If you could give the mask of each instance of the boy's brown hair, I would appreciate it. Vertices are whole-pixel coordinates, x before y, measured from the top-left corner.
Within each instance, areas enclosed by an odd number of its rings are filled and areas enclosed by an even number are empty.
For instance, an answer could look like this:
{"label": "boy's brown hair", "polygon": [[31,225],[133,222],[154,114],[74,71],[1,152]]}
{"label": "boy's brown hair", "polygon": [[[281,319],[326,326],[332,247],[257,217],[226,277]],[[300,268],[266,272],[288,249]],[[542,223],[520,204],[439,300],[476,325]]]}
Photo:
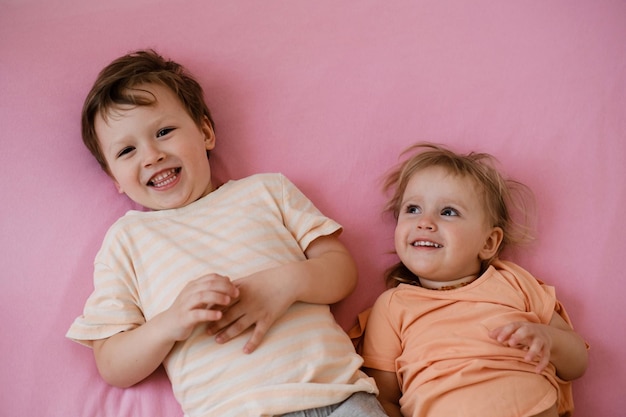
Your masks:
{"label": "boy's brown hair", "polygon": [[[384,190],[394,192],[385,207],[385,211],[392,213],[395,219],[398,219],[404,193],[409,181],[414,174],[429,167],[442,167],[454,175],[471,179],[480,191],[483,205],[490,226],[502,228],[503,240],[493,258],[483,262],[480,273],[484,272],[489,265],[506,247],[523,243],[532,239],[529,223],[529,215],[534,196],[529,188],[519,182],[504,178],[495,167],[497,161],[491,154],[471,152],[465,155],[456,153],[440,145],[429,143],[417,143],[406,150],[401,154],[416,153],[400,164],[387,175],[384,182]],[[388,286],[396,286],[403,281],[419,285],[419,279],[400,262],[386,271],[385,277]],[[517,222],[513,217],[523,216],[523,222]]]}
{"label": "boy's brown hair", "polygon": [[213,128],[214,125],[210,112],[204,100],[203,89],[190,73],[181,65],[175,62],[164,58],[152,49],[136,51],[123,56],[113,61],[101,71],[86,98],[82,110],[81,125],[83,142],[98,162],[103,170],[110,174],[109,168],[101,149],[94,126],[95,119],[99,114],[105,121],[112,108],[125,105],[138,106],[149,106],[155,102],[146,96],[144,91],[140,91],[137,87],[147,84],[157,84],[171,89],[180,100],[189,115],[199,127],[206,117]]}

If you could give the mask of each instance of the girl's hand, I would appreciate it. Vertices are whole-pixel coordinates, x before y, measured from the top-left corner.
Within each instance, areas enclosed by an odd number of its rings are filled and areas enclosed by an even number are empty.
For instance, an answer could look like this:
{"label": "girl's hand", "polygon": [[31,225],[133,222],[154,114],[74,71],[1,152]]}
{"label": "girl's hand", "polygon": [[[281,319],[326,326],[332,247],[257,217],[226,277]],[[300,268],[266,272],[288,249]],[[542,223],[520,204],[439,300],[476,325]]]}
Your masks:
{"label": "girl's hand", "polygon": [[239,295],[239,289],[226,277],[215,274],[210,274],[188,283],[179,294],[172,305],[163,313],[163,330],[173,340],[178,341],[187,339],[198,324],[218,320],[223,316],[222,310],[236,299]]}
{"label": "girl's hand", "polygon": [[536,372],[539,373],[543,371],[550,362],[551,353],[553,345],[552,330],[549,325],[527,322],[514,322],[509,324],[495,329],[489,332],[489,336],[505,346],[526,350],[525,360],[529,362],[537,360]]}
{"label": "girl's hand", "polygon": [[536,372],[542,372],[550,362],[555,366],[557,375],[561,378],[568,381],[578,378],[585,373],[588,361],[587,345],[583,338],[575,332],[567,322],[555,311],[552,315],[549,325],[524,322],[515,322],[490,331],[489,336],[501,343],[508,346],[524,349],[529,349],[524,359],[528,361],[538,360]]}

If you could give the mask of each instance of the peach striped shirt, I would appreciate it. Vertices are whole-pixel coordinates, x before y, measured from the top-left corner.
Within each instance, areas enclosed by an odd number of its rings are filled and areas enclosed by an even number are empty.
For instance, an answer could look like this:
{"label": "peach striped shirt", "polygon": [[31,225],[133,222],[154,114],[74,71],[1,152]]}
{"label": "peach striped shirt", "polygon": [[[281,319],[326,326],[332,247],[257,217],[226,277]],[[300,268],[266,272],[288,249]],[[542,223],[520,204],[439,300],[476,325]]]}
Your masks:
{"label": "peach striped shirt", "polygon": [[[86,303],[83,315],[76,319],[66,336],[84,344],[135,328],[169,307],[187,282],[210,273],[225,275],[234,280],[264,269],[305,259],[304,251],[313,240],[341,229],[340,225],[321,214],[299,190],[281,174],[259,174],[241,180],[229,182],[200,200],[179,209],[147,212],[131,211],[115,223],[108,232],[95,261],[94,291]],[[260,347],[250,355],[242,354],[242,347],[250,336],[248,332],[225,344],[219,345],[199,325],[189,339],[176,344],[164,362],[177,399],[188,416],[268,416],[338,403],[357,391],[376,392],[375,384],[359,370],[362,360],[354,351],[351,341],[335,321],[327,305],[296,303],[271,328]]]}

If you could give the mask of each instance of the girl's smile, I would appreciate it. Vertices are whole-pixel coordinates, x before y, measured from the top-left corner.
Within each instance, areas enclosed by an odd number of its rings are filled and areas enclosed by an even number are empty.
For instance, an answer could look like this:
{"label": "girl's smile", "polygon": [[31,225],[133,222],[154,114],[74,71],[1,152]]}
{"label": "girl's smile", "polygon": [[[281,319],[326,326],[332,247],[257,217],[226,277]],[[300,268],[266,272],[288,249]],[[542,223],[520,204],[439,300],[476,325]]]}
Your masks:
{"label": "girl's smile", "polygon": [[500,242],[499,238],[501,230],[488,225],[482,204],[481,195],[473,181],[468,178],[451,174],[442,167],[434,166],[417,171],[409,181],[404,193],[395,231],[395,242],[396,252],[405,266],[419,278],[424,287],[424,282],[448,282],[462,280],[466,281],[477,277],[480,271],[482,260],[489,258]]}
{"label": "girl's smile", "polygon": [[440,248],[444,247],[441,244],[430,241],[423,240],[420,240],[413,242],[412,246],[417,247],[425,247]]}

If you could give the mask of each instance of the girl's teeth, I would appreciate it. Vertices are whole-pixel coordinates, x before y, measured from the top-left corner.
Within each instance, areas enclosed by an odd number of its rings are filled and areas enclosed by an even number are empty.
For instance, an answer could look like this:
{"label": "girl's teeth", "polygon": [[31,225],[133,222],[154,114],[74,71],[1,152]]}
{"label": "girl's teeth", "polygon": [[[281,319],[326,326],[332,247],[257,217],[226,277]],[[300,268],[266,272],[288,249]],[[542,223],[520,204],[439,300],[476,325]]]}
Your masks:
{"label": "girl's teeth", "polygon": [[441,245],[433,242],[425,241],[418,241],[413,243],[413,246],[431,247],[440,248],[443,246]]}

